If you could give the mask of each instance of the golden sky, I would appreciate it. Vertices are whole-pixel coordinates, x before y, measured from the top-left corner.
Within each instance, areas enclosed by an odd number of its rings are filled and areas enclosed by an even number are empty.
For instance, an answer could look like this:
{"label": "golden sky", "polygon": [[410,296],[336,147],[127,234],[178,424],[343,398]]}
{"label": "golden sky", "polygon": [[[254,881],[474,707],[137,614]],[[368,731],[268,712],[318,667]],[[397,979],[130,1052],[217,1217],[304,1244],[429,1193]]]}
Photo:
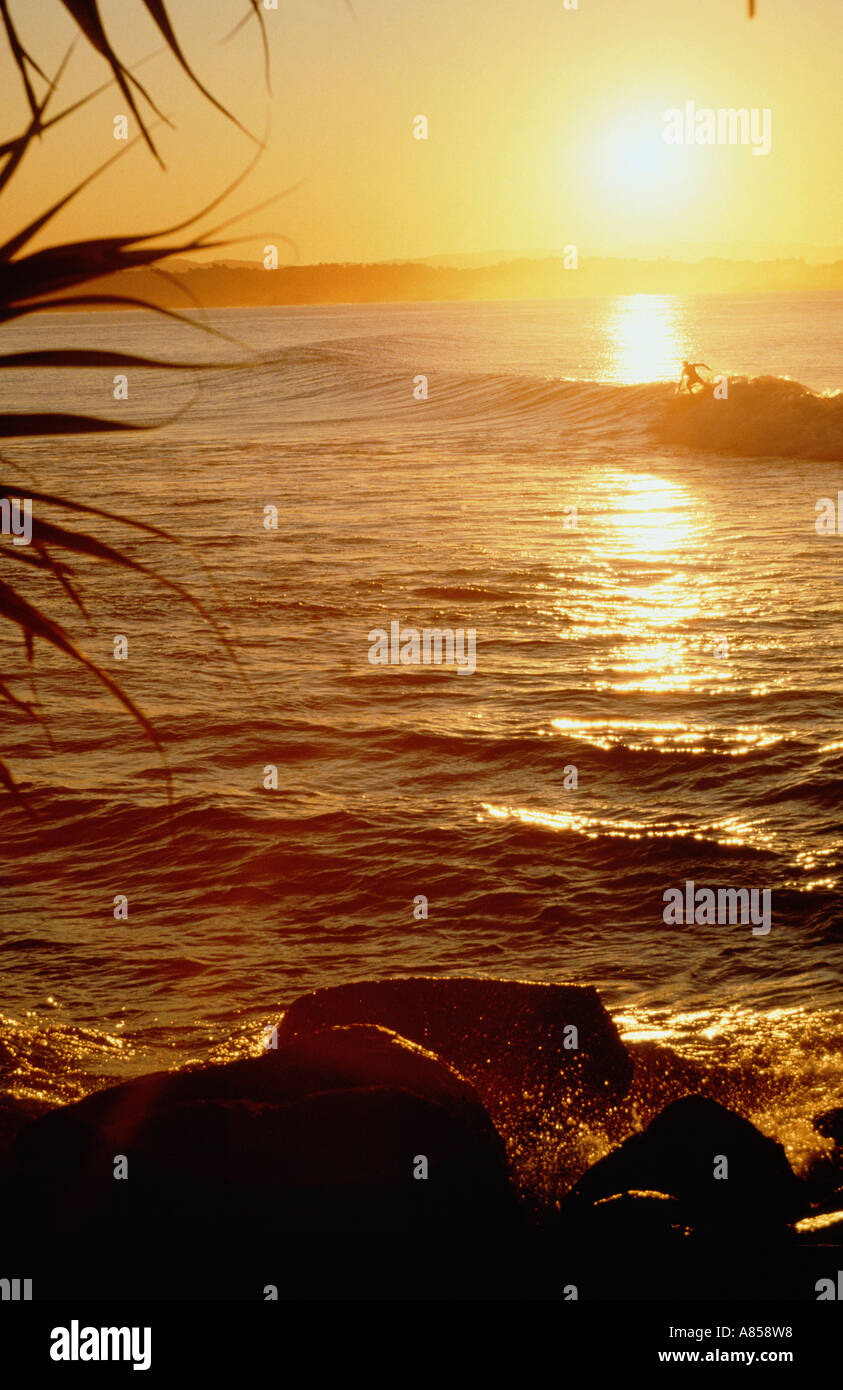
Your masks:
{"label": "golden sky", "polygon": [[[270,134],[264,157],[221,214],[248,208],[298,180],[302,185],[281,203],[242,224],[252,237],[224,254],[254,259],[274,234],[293,237],[302,262],[366,261],[500,250],[525,253],[577,245],[583,254],[628,254],[651,247],[689,256],[751,247],[761,257],[835,249],[843,244],[840,180],[839,7],[835,0],[758,0],[756,19],[748,21],[745,0],[581,0],[574,11],[553,0],[354,0],[353,15],[343,0],[282,0],[264,15],[271,52],[272,96],[266,93],[258,28],[252,20],[228,44],[221,41],[246,11],[246,0],[168,0],[173,24],[199,76],[251,131]],[[154,132],[168,168],[163,173],[142,144],[132,149],[53,223],[47,240],[154,228],[191,214],[246,166],[254,146],[204,102],[169,56],[158,56],[137,70],[177,129]],[[10,231],[120,148],[113,135],[113,118],[127,109],[114,87],[46,136],[0,204],[3,233]],[[771,153],[756,157],[749,146],[664,144],[664,112],[692,100],[698,108],[770,108]],[[56,0],[13,4],[23,42],[50,73],[56,69],[74,28]],[[106,26],[129,66],[160,46],[159,36],[138,0],[100,0]],[[53,111],[106,80],[107,68],[83,40],[75,51]],[[1,66],[4,138],[17,132],[27,112],[6,55]],[[413,118],[423,113],[430,123],[428,140],[413,139]]]}

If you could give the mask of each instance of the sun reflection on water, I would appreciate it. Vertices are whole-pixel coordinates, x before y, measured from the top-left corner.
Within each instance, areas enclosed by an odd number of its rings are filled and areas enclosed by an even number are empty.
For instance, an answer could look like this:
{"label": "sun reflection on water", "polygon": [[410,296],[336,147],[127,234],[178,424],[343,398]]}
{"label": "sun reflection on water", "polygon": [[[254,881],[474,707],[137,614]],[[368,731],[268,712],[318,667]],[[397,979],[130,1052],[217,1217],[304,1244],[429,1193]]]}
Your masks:
{"label": "sun reflection on water", "polygon": [[689,488],[677,481],[650,473],[608,468],[602,477],[590,561],[601,569],[600,580],[573,606],[569,594],[559,596],[568,617],[580,637],[613,633],[617,639],[610,648],[601,650],[589,663],[593,690],[636,691],[679,691],[696,687],[702,679],[694,625],[702,613],[706,591],[706,541],[709,525],[706,508]]}
{"label": "sun reflection on water", "polygon": [[612,469],[605,486],[614,493],[614,504],[607,517],[608,529],[601,542],[611,556],[641,559],[667,556],[679,559],[698,533],[698,524],[695,518],[696,499],[688,490],[676,482],[647,473],[627,473]]}
{"label": "sun reflection on water", "polygon": [[679,304],[675,296],[638,294],[620,298],[612,302],[602,329],[605,335],[607,360],[605,372],[605,380],[626,384],[677,380],[682,360],[692,349],[685,345]]}

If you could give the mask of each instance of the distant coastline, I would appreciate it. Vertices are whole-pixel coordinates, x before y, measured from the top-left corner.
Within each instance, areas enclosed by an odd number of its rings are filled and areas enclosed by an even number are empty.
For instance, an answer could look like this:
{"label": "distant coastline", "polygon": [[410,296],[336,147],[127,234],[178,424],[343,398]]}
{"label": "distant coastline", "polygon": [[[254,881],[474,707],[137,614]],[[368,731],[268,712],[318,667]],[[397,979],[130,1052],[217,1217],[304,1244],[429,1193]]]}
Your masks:
{"label": "distant coastline", "polygon": [[525,258],[478,266],[449,266],[416,261],[282,265],[268,271],[260,263],[220,262],[201,264],[182,261],[167,265],[167,277],[148,269],[130,270],[89,282],[88,291],[151,300],[165,307],[187,309],[194,298],[204,307],[257,307],[376,303],[503,301],[593,297],[634,294],[699,294],[843,290],[843,260],[816,265],[797,259],[738,261],[711,258],[695,262],[582,257],[576,269],[566,268],[563,256],[541,259]]}

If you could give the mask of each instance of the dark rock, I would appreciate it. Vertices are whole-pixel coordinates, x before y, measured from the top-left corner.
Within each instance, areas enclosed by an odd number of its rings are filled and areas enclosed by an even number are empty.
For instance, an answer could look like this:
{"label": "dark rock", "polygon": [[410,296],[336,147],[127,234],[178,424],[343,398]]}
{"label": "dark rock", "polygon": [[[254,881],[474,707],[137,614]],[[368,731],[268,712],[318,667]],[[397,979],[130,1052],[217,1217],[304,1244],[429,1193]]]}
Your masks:
{"label": "dark rock", "polygon": [[3,1093],[0,1097],[0,1181],[14,1168],[14,1145],[21,1130],[35,1118],[45,1113],[47,1107],[44,1101],[28,1098],[24,1099]]}
{"label": "dark rock", "polygon": [[598,1200],[587,1211],[586,1220],[570,1225],[570,1237],[578,1243],[586,1240],[591,1250],[598,1246],[622,1249],[641,1249],[645,1247],[652,1251],[654,1245],[662,1246],[674,1244],[685,1236],[687,1229],[684,1224],[682,1204],[675,1198],[661,1192],[631,1190]]}
{"label": "dark rock", "polygon": [[843,1144],[843,1107],[837,1107],[825,1111],[814,1117],[812,1123],[817,1132],[826,1137],[833,1139],[838,1146]]}
{"label": "dark rock", "polygon": [[824,1245],[843,1246],[843,1188],[833,1195],[834,1204],[822,1204],[820,1210],[813,1209],[809,1215],[798,1222],[796,1228],[802,1245]]}
{"label": "dark rock", "polygon": [[[95,1245],[117,1231],[125,1248],[160,1248],[176,1241],[180,1250],[225,1250],[228,1268],[248,1251],[279,1251],[278,1239],[292,1233],[387,1234],[456,1241],[475,1232],[510,1232],[519,1225],[503,1144],[473,1087],[428,1051],[380,1027],[336,1027],[296,1039],[255,1059],[139,1078],[43,1116],[26,1127],[17,1139],[19,1217],[26,1226]],[[114,1158],[121,1153],[128,1160],[128,1180],[114,1181]],[[417,1179],[413,1173],[422,1154],[428,1162],[428,1179]]]}
{"label": "dark rock", "polygon": [[264,1189],[371,1190],[392,1181],[418,1191],[423,1185],[412,1178],[414,1154],[426,1154],[432,1173],[429,1183],[464,1166],[472,1181],[459,1196],[467,1201],[477,1183],[505,1188],[507,1176],[502,1143],[472,1086],[425,1050],[379,1027],[360,1026],[322,1030],[253,1059],[179,1072],[154,1074],[95,1094],[74,1105],[50,1112],[22,1130],[15,1149],[23,1170],[43,1178],[59,1175],[84,1187],[102,1162],[107,1162],[110,1186],[113,1155],[125,1154],[130,1161],[130,1184],[139,1163],[147,1173],[158,1165],[193,1182],[202,1181]]}
{"label": "dark rock", "polygon": [[472,1088],[430,1052],[379,1027],[352,1027],[339,1029],[330,1028],[264,1051],[260,1056],[223,1064],[190,1067],[179,1070],[153,1073],[95,1093],[74,1104],[54,1110],[28,1126],[19,1137],[16,1151],[29,1164],[52,1163],[60,1132],[64,1155],[84,1154],[91,1135],[107,1133],[109,1143],[130,1145],[138,1128],[150,1114],[191,1101],[252,1101],[283,1105],[323,1090],[378,1085],[416,1089],[440,1101],[478,1103]]}
{"label": "dark rock", "polygon": [[[656,1116],[642,1133],[635,1134],[585,1173],[566,1201],[573,1207],[636,1189],[654,1189],[678,1199],[683,1222],[699,1231],[747,1228],[773,1230],[788,1225],[807,1212],[808,1192],[791,1170],[782,1146],[760,1133],[750,1122],[709,1098],[692,1094],[673,1103]],[[717,1179],[714,1174],[722,1156],[728,1161],[728,1176]]]}
{"label": "dark rock", "polygon": [[525,1091],[542,1100],[544,1110],[570,1107],[602,1111],[608,1102],[626,1093],[634,1067],[594,987],[500,980],[477,977],[414,977],[368,981],[319,989],[298,998],[286,1012],[279,1027],[279,1042],[326,1026],[357,1023],[380,1024],[432,1050],[473,1082],[493,1116],[521,1102]]}

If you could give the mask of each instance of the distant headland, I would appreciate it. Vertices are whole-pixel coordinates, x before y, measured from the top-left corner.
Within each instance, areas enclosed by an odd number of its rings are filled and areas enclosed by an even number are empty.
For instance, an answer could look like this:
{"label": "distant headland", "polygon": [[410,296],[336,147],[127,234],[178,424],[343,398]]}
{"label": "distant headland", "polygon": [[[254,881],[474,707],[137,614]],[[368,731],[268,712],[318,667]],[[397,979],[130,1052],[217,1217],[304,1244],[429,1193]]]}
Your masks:
{"label": "distant headland", "polygon": [[843,259],[827,264],[811,264],[797,258],[759,261],[710,258],[697,261],[579,257],[573,267],[570,254],[540,258],[520,258],[478,265],[436,263],[432,261],[404,261],[369,263],[280,264],[269,270],[260,262],[227,261],[204,263],[179,260],[166,263],[167,277],[148,269],[135,269],[90,283],[91,291],[147,299],[170,308],[189,308],[193,298],[204,307],[246,307],[345,303],[532,300],[631,294],[695,294],[843,290]]}

